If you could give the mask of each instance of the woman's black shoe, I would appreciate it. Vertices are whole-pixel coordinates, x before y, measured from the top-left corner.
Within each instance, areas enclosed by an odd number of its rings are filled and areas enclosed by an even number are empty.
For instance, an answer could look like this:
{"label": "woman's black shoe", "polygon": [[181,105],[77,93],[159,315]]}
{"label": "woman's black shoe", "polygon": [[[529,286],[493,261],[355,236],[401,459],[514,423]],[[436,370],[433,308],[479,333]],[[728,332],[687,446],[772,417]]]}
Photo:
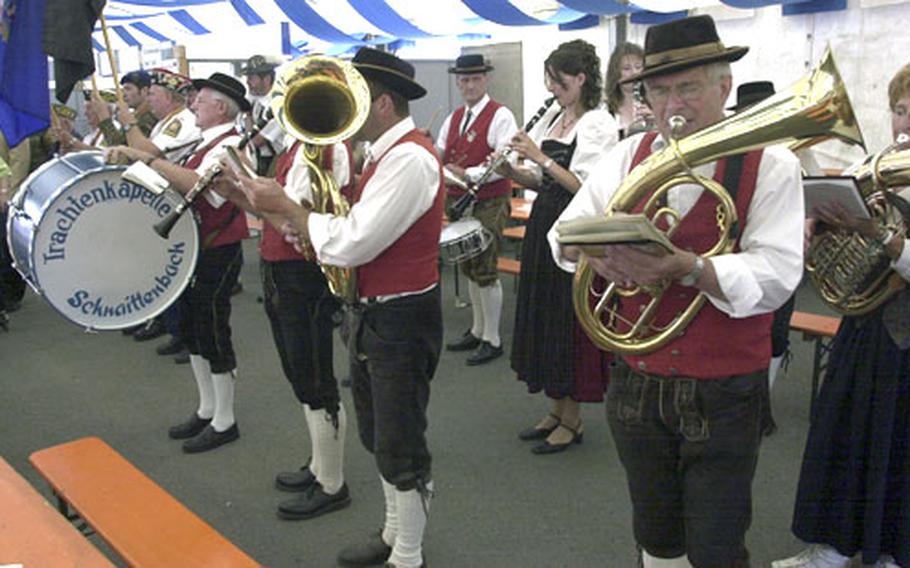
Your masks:
{"label": "woman's black shoe", "polygon": [[555,424],[551,427],[545,428],[530,427],[523,430],[518,434],[519,439],[525,441],[541,440],[546,438],[560,425],[560,421],[559,417],[551,413],[548,416],[555,420]]}
{"label": "woman's black shoe", "polygon": [[168,434],[171,439],[188,439],[197,436],[204,428],[210,424],[212,418],[201,418],[194,412],[190,418],[183,422],[170,428]]}
{"label": "woman's black shoe", "polygon": [[[564,451],[573,444],[581,444],[583,440],[583,432],[572,428],[561,422],[556,428],[563,428],[571,432],[573,436],[571,440],[565,443],[553,444],[546,440],[542,443],[532,448],[532,453],[539,455],[558,453]],[[576,427],[576,428],[580,428],[580,422]]]}

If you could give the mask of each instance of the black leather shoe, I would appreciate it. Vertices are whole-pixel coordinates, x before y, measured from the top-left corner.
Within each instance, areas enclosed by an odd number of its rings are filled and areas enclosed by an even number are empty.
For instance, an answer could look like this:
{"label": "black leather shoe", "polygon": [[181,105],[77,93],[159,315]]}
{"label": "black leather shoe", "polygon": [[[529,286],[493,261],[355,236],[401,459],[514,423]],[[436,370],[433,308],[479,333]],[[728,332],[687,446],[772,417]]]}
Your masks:
{"label": "black leather shoe", "polygon": [[280,472],[275,479],[275,487],[280,490],[288,492],[305,492],[316,482],[316,478],[310,470],[309,463],[296,471]]}
{"label": "black leather shoe", "polygon": [[483,364],[493,360],[503,355],[504,352],[502,346],[495,347],[489,342],[484,340],[472,355],[467,358],[466,363],[469,366],[474,366]]}
{"label": "black leather shoe", "polygon": [[143,324],[139,324],[134,326],[128,327],[121,330],[123,335],[127,335],[127,336],[131,335],[145,327],[144,326]]}
{"label": "black leather shoe", "polygon": [[194,412],[189,419],[181,423],[170,428],[168,434],[171,439],[188,439],[197,436],[204,428],[210,424],[212,418],[201,418]]}
{"label": "black leather shoe", "polygon": [[159,355],[174,355],[179,353],[185,349],[183,341],[175,336],[171,336],[170,340],[166,343],[157,347],[155,352]]}
{"label": "black leather shoe", "polygon": [[556,428],[563,428],[571,432],[573,436],[571,440],[565,443],[557,444],[552,444],[546,440],[542,443],[531,449],[532,453],[539,455],[543,455],[557,453],[564,451],[574,444],[581,444],[583,440],[583,432],[572,428],[561,422]]}
{"label": "black leather shoe", "polygon": [[149,322],[141,329],[133,334],[134,340],[142,342],[158,338],[166,333],[164,326],[157,318]]}
{"label": "black leather shoe", "polygon": [[381,531],[377,533],[372,534],[367,542],[348,546],[338,553],[337,560],[341,566],[352,567],[365,567],[381,565],[387,561],[393,549],[382,540]]}
{"label": "black leather shoe", "polygon": [[541,428],[533,427],[527,428],[518,433],[519,440],[528,441],[541,440],[546,438],[560,425],[560,418],[550,413],[549,416],[555,420],[555,424],[550,428]]}
{"label": "black leather shoe", "polygon": [[307,491],[294,498],[283,501],[279,504],[277,513],[280,518],[287,520],[302,520],[311,519],[333,511],[339,510],[349,506],[351,501],[348,489],[344,483],[336,494],[327,494],[318,482],[314,482]]}
{"label": "black leather shoe", "polygon": [[190,361],[190,355],[188,350],[184,349],[184,350],[175,356],[174,359],[175,364],[188,364]]}
{"label": "black leather shoe", "polygon": [[467,330],[462,337],[455,341],[446,344],[446,349],[450,351],[469,351],[478,348],[481,344],[481,340],[473,335],[470,330]]}
{"label": "black leather shoe", "polygon": [[200,434],[188,440],[183,443],[183,451],[186,453],[198,453],[211,450],[238,439],[239,437],[239,430],[236,423],[223,432],[217,432],[211,424],[207,425]]}

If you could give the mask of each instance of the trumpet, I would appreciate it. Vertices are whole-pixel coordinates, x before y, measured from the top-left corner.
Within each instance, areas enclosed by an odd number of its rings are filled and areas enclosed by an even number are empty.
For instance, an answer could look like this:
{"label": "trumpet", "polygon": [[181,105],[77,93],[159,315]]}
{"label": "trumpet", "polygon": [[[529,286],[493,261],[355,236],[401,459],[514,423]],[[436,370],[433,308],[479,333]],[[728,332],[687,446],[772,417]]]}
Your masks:
{"label": "trumpet", "polygon": [[[458,201],[451,207],[450,216],[452,221],[456,221],[464,215],[466,210],[473,205],[476,200],[479,188],[485,184],[497,169],[503,165],[510,157],[513,150],[509,147],[502,151],[496,158],[491,161],[476,182],[469,182],[464,196],[460,197]],[[547,98],[543,104],[525,125],[522,132],[528,133],[544,115],[556,99],[555,95],[554,97]],[[451,184],[461,188],[460,184],[453,183]],[[446,181],[449,182],[448,176]]]}

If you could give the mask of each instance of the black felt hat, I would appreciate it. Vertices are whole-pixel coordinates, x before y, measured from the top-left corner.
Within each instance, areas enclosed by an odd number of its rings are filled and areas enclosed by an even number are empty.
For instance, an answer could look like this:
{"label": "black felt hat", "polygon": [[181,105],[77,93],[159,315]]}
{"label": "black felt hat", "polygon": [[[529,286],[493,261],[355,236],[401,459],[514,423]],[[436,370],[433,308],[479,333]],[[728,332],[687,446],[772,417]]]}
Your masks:
{"label": "black felt hat", "polygon": [[193,87],[198,91],[204,88],[209,88],[217,91],[229,97],[237,103],[242,111],[246,112],[252,109],[250,102],[246,98],[246,89],[240,81],[224,73],[216,72],[211,75],[208,79],[196,79],[192,81]]}
{"label": "black felt hat", "polygon": [[466,54],[460,56],[456,59],[455,66],[448,69],[448,73],[459,74],[474,74],[483,73],[495,69],[485,61],[483,55],[479,54]]}
{"label": "black felt hat", "polygon": [[742,84],[738,86],[737,91],[736,105],[727,108],[727,110],[738,112],[755,104],[775,94],[774,84],[769,81],[755,81]]}
{"label": "black felt hat", "polygon": [[620,83],[636,82],[649,77],[679,72],[694,67],[721,61],[735,61],[743,57],[750,48],[738,46],[726,48],[719,39],[713,19],[707,15],[701,15],[668,22],[650,27],[646,33],[644,67],[641,73],[624,79]]}
{"label": "black felt hat", "polygon": [[377,50],[371,48],[363,47],[356,54],[352,60],[352,64],[366,79],[375,81],[396,92],[409,101],[423,97],[427,93],[426,89],[414,80],[415,72],[414,66],[390,53]]}

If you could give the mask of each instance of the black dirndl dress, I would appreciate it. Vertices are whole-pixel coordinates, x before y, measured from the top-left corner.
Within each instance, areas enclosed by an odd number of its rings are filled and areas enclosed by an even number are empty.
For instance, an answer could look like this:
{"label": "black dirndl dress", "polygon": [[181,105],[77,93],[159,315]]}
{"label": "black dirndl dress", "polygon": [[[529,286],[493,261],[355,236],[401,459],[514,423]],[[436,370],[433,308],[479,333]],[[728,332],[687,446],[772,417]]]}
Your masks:
{"label": "black dirndl dress", "polygon": [[[910,566],[910,349],[900,350],[883,322],[884,307],[862,317],[845,317],[835,338],[824,381],[820,390],[810,428],[800,475],[792,529],[795,535],[806,542],[827,544],[848,557],[861,552],[864,564],[874,564],[881,555],[891,554],[901,566]],[[905,302],[910,296],[901,295],[891,302]]]}
{"label": "black dirndl dress", "polygon": [[[522,247],[511,361],[512,368],[532,393],[543,391],[553,399],[569,396],[580,402],[598,402],[602,400],[606,385],[607,356],[595,347],[577,324],[572,301],[572,287],[573,275],[563,270],[554,262],[547,237],[547,233],[574,196],[546,174],[533,205]],[[548,139],[541,143],[541,151],[562,167],[568,170],[575,148],[575,140],[570,144]]]}

